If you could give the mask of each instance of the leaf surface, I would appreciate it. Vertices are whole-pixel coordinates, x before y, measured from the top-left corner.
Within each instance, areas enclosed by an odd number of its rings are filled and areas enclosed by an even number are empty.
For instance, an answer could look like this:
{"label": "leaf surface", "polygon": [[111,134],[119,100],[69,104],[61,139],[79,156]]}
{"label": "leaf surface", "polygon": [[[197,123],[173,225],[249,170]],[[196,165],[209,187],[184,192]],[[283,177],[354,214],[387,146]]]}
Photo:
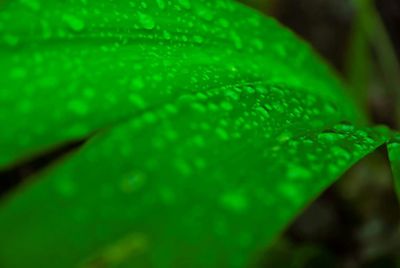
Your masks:
{"label": "leaf surface", "polygon": [[242,267],[256,262],[259,255],[297,214],[307,204],[358,160],[385,142],[388,134],[384,128],[367,128],[362,114],[348,97],[341,83],[307,45],[274,21],[231,1],[150,1],[11,1],[4,4],[0,15],[0,69],[5,75],[0,78],[0,122],[5,127],[0,134],[0,166],[6,167],[71,140],[91,137],[84,146],[16,191],[3,201],[0,211],[0,266],[12,267]]}
{"label": "leaf surface", "polygon": [[[4,166],[35,153],[48,149],[68,140],[82,138],[98,130],[104,129],[161,104],[174,101],[181,96],[199,94],[227,85],[260,83],[269,84],[280,84],[305,88],[314,95],[328,100],[327,105],[338,103],[349,103],[342,91],[339,83],[331,75],[327,67],[320,64],[307,45],[297,41],[293,34],[281,28],[272,19],[266,19],[252,11],[229,1],[185,1],[161,2],[153,1],[105,1],[60,1],[9,1],[0,15],[2,37],[0,55],[2,59],[0,65],[3,75],[0,81],[0,119],[3,124],[11,127],[2,129],[0,144],[0,165]],[[340,105],[342,114],[354,120],[361,116],[351,105]]]}

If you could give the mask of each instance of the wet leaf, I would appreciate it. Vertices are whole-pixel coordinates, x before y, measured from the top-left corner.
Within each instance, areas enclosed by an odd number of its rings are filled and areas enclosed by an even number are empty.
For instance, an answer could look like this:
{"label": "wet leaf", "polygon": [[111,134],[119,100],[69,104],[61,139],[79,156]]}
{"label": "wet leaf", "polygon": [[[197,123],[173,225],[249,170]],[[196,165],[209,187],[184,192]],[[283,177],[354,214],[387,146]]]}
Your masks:
{"label": "wet leaf", "polygon": [[298,213],[308,203],[343,174],[351,165],[386,141],[389,132],[384,128],[367,128],[363,115],[346,94],[341,83],[307,45],[274,21],[231,1],[188,0],[162,1],[10,1],[4,4],[0,13],[0,71],[0,121],[3,128],[0,134],[0,166],[4,168],[76,139],[89,139],[85,145],[47,169],[3,200],[0,212],[0,267],[241,267],[257,262],[259,255]]}
{"label": "wet leaf", "polygon": [[[337,80],[333,79],[327,67],[320,64],[307,45],[297,42],[293,34],[280,28],[274,20],[266,19],[252,11],[229,1],[192,1],[190,5],[174,1],[169,4],[165,1],[118,1],[103,1],[99,3],[76,0],[68,3],[49,1],[10,1],[0,14],[2,35],[0,55],[2,59],[0,66],[3,74],[0,81],[1,93],[0,119],[7,128],[2,129],[0,167],[54,146],[66,140],[82,138],[98,130],[104,129],[165,103],[175,103],[178,97],[199,94],[229,85],[252,85],[256,83],[293,86],[303,88],[312,93],[312,98],[320,97],[327,99],[326,105],[331,107],[332,117],[357,120],[360,115],[350,105],[332,106],[336,103],[348,103]],[[341,114],[336,113],[335,109],[341,110]]]}

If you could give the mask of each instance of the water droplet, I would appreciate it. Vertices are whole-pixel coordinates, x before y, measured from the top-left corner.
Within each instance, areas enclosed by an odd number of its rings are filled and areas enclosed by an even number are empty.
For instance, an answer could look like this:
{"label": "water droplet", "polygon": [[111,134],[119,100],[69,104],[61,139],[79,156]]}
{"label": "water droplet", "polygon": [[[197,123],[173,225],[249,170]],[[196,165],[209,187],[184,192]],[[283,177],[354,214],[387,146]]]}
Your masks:
{"label": "water droplet", "polygon": [[200,103],[195,102],[190,105],[190,107],[194,110],[201,113],[205,113],[207,110],[207,109],[204,105]]}
{"label": "water droplet", "polygon": [[221,103],[222,110],[223,109],[227,111],[229,111],[233,110],[233,107],[231,103],[225,101]]}
{"label": "water droplet", "polygon": [[240,97],[238,93],[237,93],[232,90],[228,90],[230,91],[226,91],[225,95],[233,100],[237,100],[235,101],[239,100]]}
{"label": "water droplet", "polygon": [[256,109],[256,111],[260,113],[262,116],[262,117],[267,118],[269,117],[269,113],[268,112],[265,108],[258,106]]}
{"label": "water droplet", "polygon": [[68,104],[68,108],[76,114],[80,116],[86,115],[88,113],[89,109],[85,102],[84,102],[81,100],[75,99],[77,100],[71,100]]}
{"label": "water droplet", "polygon": [[166,6],[165,1],[163,0],[156,0],[156,2],[160,9],[164,10]]}
{"label": "water droplet", "polygon": [[174,105],[170,104],[166,104],[164,108],[167,113],[172,114],[176,114],[178,110],[177,109]]}
{"label": "water droplet", "polygon": [[342,134],[341,134],[334,132],[329,131],[325,131],[318,134],[318,140],[322,142],[334,142],[342,138],[343,137]]}
{"label": "water droplet", "polygon": [[214,17],[213,11],[205,5],[199,2],[200,3],[195,2],[197,3],[195,10],[196,14],[201,18],[207,21],[212,21]]}
{"label": "water droplet", "polygon": [[248,202],[246,198],[243,194],[231,192],[232,193],[225,193],[225,194],[221,196],[220,202],[223,207],[234,212],[240,213],[245,211],[246,210],[248,206]]}
{"label": "water droplet", "polygon": [[333,114],[337,112],[338,108],[332,103],[326,103],[324,109],[325,107],[325,111],[330,114]]}
{"label": "water droplet", "polygon": [[155,114],[151,112],[146,112],[146,113],[142,115],[144,116],[142,116],[144,121],[150,124],[156,122],[157,118]]}
{"label": "water droplet", "polygon": [[134,172],[130,174],[129,174],[123,178],[123,179],[120,186],[122,191],[125,192],[129,193],[137,190],[143,187],[144,183],[145,185],[146,178],[145,174],[141,172]]}
{"label": "water droplet", "polygon": [[39,10],[41,6],[40,7],[40,2],[36,0],[20,0],[20,2],[30,8],[35,11],[39,11]]}
{"label": "water droplet", "polygon": [[254,94],[255,93],[255,89],[254,88],[250,86],[246,86],[245,88],[244,86],[244,92],[248,93],[249,94]]}
{"label": "water droplet", "polygon": [[252,42],[256,49],[261,50],[264,48],[264,44],[263,41],[262,41],[259,39],[253,39]]}
{"label": "water droplet", "polygon": [[132,103],[139,108],[142,109],[146,107],[146,103],[145,102],[140,95],[134,94],[130,95],[129,94],[129,99],[131,102]]}
{"label": "water droplet", "polygon": [[235,47],[238,49],[242,49],[243,47],[242,41],[240,37],[235,31],[231,31],[230,34],[230,35]]}
{"label": "water droplet", "polygon": [[155,22],[153,18],[149,15],[145,14],[141,12],[138,12],[138,18],[141,25],[144,29],[151,30],[155,27]]}
{"label": "water droplet", "polygon": [[5,34],[3,37],[4,42],[9,45],[11,46],[15,46],[17,45],[19,41],[19,37],[18,37],[14,35],[9,34]]}
{"label": "water droplet", "polygon": [[280,134],[277,138],[277,141],[281,143],[283,143],[291,139],[292,135],[292,133],[288,131],[284,131],[284,132]]}
{"label": "water droplet", "polygon": [[24,78],[27,74],[27,71],[23,68],[16,67],[18,68],[13,68],[10,73],[10,77],[13,79],[20,79]]}
{"label": "water droplet", "polygon": [[351,154],[346,150],[344,148],[337,146],[335,146],[331,148],[331,151],[333,155],[334,155],[336,159],[341,160],[349,160],[351,158]]}
{"label": "water droplet", "polygon": [[76,193],[76,189],[74,183],[68,178],[59,178],[56,182],[56,186],[55,184],[56,189],[62,196],[67,197],[71,197]]}
{"label": "water droplet", "polygon": [[184,7],[184,8],[189,9],[191,8],[191,4],[189,0],[178,0],[179,4]]}
{"label": "water droplet", "polygon": [[204,169],[206,166],[206,161],[204,159],[200,158],[196,158],[194,161],[195,166],[199,169]]}
{"label": "water droplet", "polygon": [[200,44],[204,42],[204,40],[202,36],[196,35],[193,37],[194,41],[195,42]]}
{"label": "water droplet", "polygon": [[133,79],[131,83],[132,87],[136,89],[143,89],[144,87],[144,83],[142,78],[141,77],[137,77]]}
{"label": "water droplet", "polygon": [[185,176],[189,176],[192,172],[192,170],[188,163],[185,160],[181,159],[175,159],[174,163],[175,165],[175,166],[180,173]]}
{"label": "water droplet", "polygon": [[167,204],[171,204],[175,202],[176,198],[175,193],[170,188],[164,187],[159,190],[160,192],[160,196],[163,202]]}
{"label": "water droplet", "polygon": [[173,141],[177,139],[178,137],[178,136],[177,132],[171,129],[169,129],[165,131],[165,135],[168,140]]}
{"label": "water droplet", "polygon": [[65,14],[62,19],[69,27],[71,29],[78,32],[83,30],[85,26],[85,25],[84,21],[79,18],[69,14]]}
{"label": "water droplet", "polygon": [[221,17],[218,21],[221,26],[227,28],[228,28],[230,24],[229,21],[225,20],[227,19],[222,18]]}
{"label": "water droplet", "polygon": [[83,93],[86,98],[91,98],[95,96],[95,92],[93,88],[88,88],[90,87],[86,88],[83,90]]}
{"label": "water droplet", "polygon": [[305,180],[310,178],[311,176],[311,172],[302,166],[291,163],[292,164],[288,164],[287,169],[287,176],[289,179],[298,180]]}
{"label": "water droplet", "polygon": [[302,196],[303,195],[299,194],[299,187],[293,184],[294,183],[289,183],[283,182],[278,185],[278,190],[282,196],[292,203],[294,204],[298,204],[301,202]]}
{"label": "water droplet", "polygon": [[163,32],[163,36],[166,40],[170,40],[171,39],[171,35],[168,31],[164,30]]}
{"label": "water droplet", "polygon": [[221,128],[217,128],[216,130],[216,134],[223,140],[228,140],[229,136],[227,132],[223,129]]}
{"label": "water droplet", "polygon": [[194,139],[192,139],[194,144],[199,147],[203,147],[205,145],[204,138],[202,137],[203,136],[197,135],[192,138]]}

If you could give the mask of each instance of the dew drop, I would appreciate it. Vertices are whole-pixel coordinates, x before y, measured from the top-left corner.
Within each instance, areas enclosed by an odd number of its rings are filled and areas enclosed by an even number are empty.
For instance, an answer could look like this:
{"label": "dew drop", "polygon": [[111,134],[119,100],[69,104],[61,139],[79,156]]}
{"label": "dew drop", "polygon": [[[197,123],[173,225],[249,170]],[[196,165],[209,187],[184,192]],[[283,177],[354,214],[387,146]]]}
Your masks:
{"label": "dew drop", "polygon": [[229,92],[228,90],[225,94],[225,95],[233,100],[237,100],[236,101],[240,99],[239,95],[237,95],[239,94],[231,90]]}
{"label": "dew drop", "polygon": [[39,11],[41,6],[40,7],[40,2],[37,0],[20,0],[20,2],[30,8],[34,11]]}
{"label": "dew drop", "polygon": [[221,128],[217,128],[216,130],[216,134],[223,140],[228,140],[229,136],[227,132],[223,129]]}
{"label": "dew drop", "polygon": [[74,31],[78,32],[83,30],[84,29],[85,25],[84,21],[83,21],[77,17],[74,16],[69,14],[65,14],[62,19],[68,26],[68,27]]}
{"label": "dew drop", "polygon": [[10,73],[10,77],[13,79],[20,79],[24,78],[27,74],[27,71],[23,68],[16,68],[12,69]]}
{"label": "dew drop", "polygon": [[340,160],[348,160],[352,157],[351,156],[350,152],[349,152],[343,148],[339,146],[334,146],[331,150],[332,153],[335,157],[336,158]]}
{"label": "dew drop", "polygon": [[138,13],[138,18],[141,25],[144,29],[151,30],[155,27],[155,22],[153,18],[149,15],[139,12]]}
{"label": "dew drop", "polygon": [[193,37],[194,41],[195,42],[200,44],[204,42],[204,40],[202,36],[197,35]]}
{"label": "dew drop", "polygon": [[204,159],[200,158],[196,158],[194,161],[195,166],[199,169],[204,169],[206,166],[206,161]]}
{"label": "dew drop", "polygon": [[269,116],[269,115],[268,111],[264,108],[259,106],[259,107],[256,108],[256,112],[257,111],[263,116],[261,117],[268,118]]}
{"label": "dew drop", "polygon": [[55,186],[59,194],[65,197],[71,197],[76,193],[76,189],[75,185],[71,180],[66,178],[62,178],[62,179],[57,180],[57,184]]}
{"label": "dew drop", "polygon": [[253,39],[252,41],[253,45],[257,48],[255,49],[262,50],[264,47],[264,43],[259,39]]}
{"label": "dew drop", "polygon": [[144,87],[144,83],[141,77],[137,77],[133,79],[131,83],[132,87],[135,89],[143,89]]}
{"label": "dew drop", "polygon": [[318,134],[318,140],[322,142],[334,142],[342,138],[342,135],[334,132],[322,132]]}
{"label": "dew drop", "polygon": [[87,105],[83,101],[76,99],[78,100],[73,100],[68,103],[68,107],[71,111],[80,116],[86,115],[88,111],[89,110]]}
{"label": "dew drop", "polygon": [[184,7],[184,8],[189,9],[191,8],[191,4],[189,0],[178,0],[179,4]]}
{"label": "dew drop", "polygon": [[151,112],[146,112],[148,113],[143,114],[143,116],[142,116],[144,121],[150,124],[154,123],[155,121],[156,123],[157,118],[155,114]]}
{"label": "dew drop", "polygon": [[171,39],[171,35],[168,31],[164,30],[163,32],[163,36],[166,40],[170,40]]}
{"label": "dew drop", "polygon": [[226,193],[221,196],[220,203],[223,207],[234,212],[240,213],[245,211],[247,209],[248,205],[247,199],[244,195],[237,193]]}
{"label": "dew drop", "polygon": [[292,133],[288,131],[285,131],[282,133],[278,136],[277,135],[277,140],[279,143],[283,143],[286,142],[291,139],[292,135]]}
{"label": "dew drop", "polygon": [[16,36],[9,34],[5,34],[3,37],[4,42],[9,45],[12,46],[16,46],[18,44],[19,40],[20,39]]}
{"label": "dew drop", "polygon": [[181,174],[185,176],[189,176],[192,172],[192,170],[188,163],[185,160],[181,159],[175,159],[174,163],[176,168]]}
{"label": "dew drop", "polygon": [[140,95],[133,94],[129,96],[129,101],[137,107],[141,109],[145,108],[146,104],[145,102]]}
{"label": "dew drop", "polygon": [[170,188],[164,187],[159,190],[161,199],[165,204],[171,204],[175,202],[176,198],[175,193]]}
{"label": "dew drop", "polygon": [[198,6],[197,4],[195,11],[198,16],[203,19],[207,21],[212,21],[214,17],[213,11],[209,8],[203,4],[199,4]]}
{"label": "dew drop", "polygon": [[165,9],[166,5],[164,0],[156,0],[156,2],[159,8],[163,10]]}
{"label": "dew drop", "polygon": [[227,28],[228,28],[230,24],[229,21],[228,21],[225,19],[222,18],[218,20],[219,23],[222,27]]}
{"label": "dew drop", "polygon": [[225,101],[221,103],[222,110],[223,109],[227,111],[229,111],[233,110],[233,107],[231,103]]}
{"label": "dew drop", "polygon": [[144,186],[146,179],[145,174],[140,172],[134,172],[130,174],[129,174],[122,179],[121,184],[120,186],[122,191],[128,193],[136,191]]}
{"label": "dew drop", "polygon": [[305,180],[310,178],[311,176],[311,172],[305,168],[299,165],[291,164],[289,164],[287,168],[287,177],[290,179],[294,179]]}
{"label": "dew drop", "polygon": [[237,48],[235,49],[242,49],[243,47],[242,41],[240,37],[235,31],[231,31],[230,34],[230,36],[233,42],[235,47]]}

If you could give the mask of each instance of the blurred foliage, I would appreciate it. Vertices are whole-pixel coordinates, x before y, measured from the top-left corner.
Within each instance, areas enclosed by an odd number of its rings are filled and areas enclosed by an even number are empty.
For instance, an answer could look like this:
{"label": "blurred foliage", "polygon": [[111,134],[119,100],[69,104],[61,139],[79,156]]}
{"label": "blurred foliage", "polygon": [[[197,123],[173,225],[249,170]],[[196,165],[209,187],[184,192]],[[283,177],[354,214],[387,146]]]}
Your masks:
{"label": "blurred foliage", "polygon": [[[397,110],[400,106],[398,99],[400,73],[398,66],[400,51],[400,0],[380,0],[375,3],[370,0],[306,0],[302,1],[290,0],[275,1],[261,0],[259,1],[243,1],[276,18],[312,44],[342,75],[351,86],[353,97],[375,123],[384,123],[398,129],[399,114]],[[286,233],[285,242],[279,241],[273,251],[268,254],[269,258],[264,267],[313,267],[308,264],[292,263],[294,253],[312,245],[317,249],[313,258],[320,260],[326,256],[330,257],[319,266],[333,267],[400,267],[400,216],[398,203],[394,195],[392,179],[385,150],[381,149],[368,158],[363,160],[345,175],[343,179],[330,189],[308,208]]]}

